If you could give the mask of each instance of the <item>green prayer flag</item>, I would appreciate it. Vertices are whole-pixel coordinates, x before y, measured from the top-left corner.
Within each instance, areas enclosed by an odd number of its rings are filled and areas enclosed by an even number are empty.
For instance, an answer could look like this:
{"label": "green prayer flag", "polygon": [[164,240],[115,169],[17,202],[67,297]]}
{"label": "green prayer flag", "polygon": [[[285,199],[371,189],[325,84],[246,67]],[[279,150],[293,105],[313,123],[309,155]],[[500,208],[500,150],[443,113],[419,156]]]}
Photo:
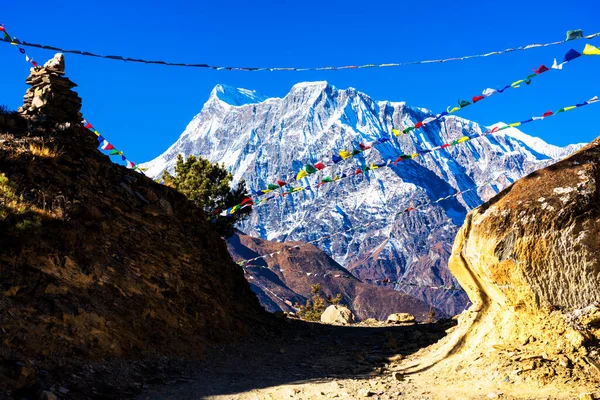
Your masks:
{"label": "green prayer flag", "polygon": [[555,112],[554,115],[564,112],[566,110],[563,108],[561,108]]}
{"label": "green prayer flag", "polygon": [[322,180],[322,182],[333,182],[333,179],[331,177],[327,176],[328,177],[324,177]]}
{"label": "green prayer flag", "polygon": [[408,127],[403,130],[403,133],[407,133],[415,129],[414,125],[413,127]]}
{"label": "green prayer flag", "polygon": [[111,151],[110,151],[109,155],[111,156],[116,155],[120,155],[120,151],[119,151],[115,149]]}
{"label": "green prayer flag", "polygon": [[353,156],[358,154],[361,153],[361,150],[356,149],[354,150],[353,150],[352,154]]}
{"label": "green prayer flag", "polygon": [[471,104],[471,103],[465,100],[459,100],[459,105],[462,109],[463,108]]}
{"label": "green prayer flag", "polygon": [[279,186],[275,184],[268,184],[267,188],[270,190],[274,190],[279,189]]}
{"label": "green prayer flag", "polygon": [[580,28],[579,30],[571,30],[567,31],[566,36],[566,41],[568,41],[583,38],[583,32]]}
{"label": "green prayer flag", "polygon": [[538,74],[533,73],[535,74],[531,74],[526,77],[526,80],[529,80],[537,75]]}
{"label": "green prayer flag", "polygon": [[304,167],[305,172],[307,172],[309,174],[315,173],[318,170],[315,167],[309,164],[306,164]]}

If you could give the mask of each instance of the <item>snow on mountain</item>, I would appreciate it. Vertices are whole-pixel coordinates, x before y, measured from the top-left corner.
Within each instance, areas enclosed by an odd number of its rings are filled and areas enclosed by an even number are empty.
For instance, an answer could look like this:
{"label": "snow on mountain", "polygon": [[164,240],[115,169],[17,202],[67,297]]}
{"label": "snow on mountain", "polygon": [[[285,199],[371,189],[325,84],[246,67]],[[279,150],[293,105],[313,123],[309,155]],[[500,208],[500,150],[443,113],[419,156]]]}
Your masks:
{"label": "snow on mountain", "polygon": [[249,104],[259,103],[267,99],[267,98],[251,90],[241,89],[219,84],[211,91],[210,99],[217,99],[228,105],[235,106],[241,106]]}
{"label": "snow on mountain", "polygon": [[[497,135],[482,137],[454,147],[346,179],[339,183],[323,185],[319,190],[308,190],[273,200],[258,208],[239,228],[248,234],[270,240],[313,240],[325,234],[336,234],[318,244],[326,253],[361,279],[390,279],[430,285],[450,284],[453,280],[446,265],[454,237],[467,212],[525,174],[577,150],[578,144],[562,148],[550,145],[515,129],[508,129]],[[326,175],[332,176],[375,162],[394,160],[401,154],[434,147],[466,135],[482,132],[485,128],[474,122],[455,116],[448,116],[405,135],[393,137],[391,127],[402,129],[435,114],[426,109],[411,107],[402,102],[375,101],[365,94],[352,88],[341,90],[325,82],[305,82],[294,85],[284,98],[267,98],[252,91],[216,86],[200,113],[194,117],[178,140],[160,156],[146,164],[150,176],[159,176],[164,169],[172,170],[178,153],[200,155],[214,161],[223,162],[232,172],[236,180],[245,179],[251,190],[261,189],[278,179],[291,180],[304,164],[328,160],[341,149],[358,148],[358,143],[371,141],[383,136],[391,137],[390,141],[356,157],[303,179],[313,184]],[[448,292],[398,285],[397,289],[424,300],[450,314],[461,311],[467,299],[462,292]],[[501,174],[500,182],[439,203],[431,201],[487,182]],[[404,208],[423,204],[424,210],[398,215]],[[356,228],[370,222],[369,228]]]}
{"label": "snow on mountain", "polygon": [[[573,153],[583,147],[586,143],[571,144],[565,147],[561,147],[549,144],[537,137],[530,136],[515,128],[511,127],[502,131],[503,134],[511,137],[523,143],[538,153],[549,156],[554,159],[561,159]],[[489,128],[506,126],[507,124],[500,122],[489,127]]]}

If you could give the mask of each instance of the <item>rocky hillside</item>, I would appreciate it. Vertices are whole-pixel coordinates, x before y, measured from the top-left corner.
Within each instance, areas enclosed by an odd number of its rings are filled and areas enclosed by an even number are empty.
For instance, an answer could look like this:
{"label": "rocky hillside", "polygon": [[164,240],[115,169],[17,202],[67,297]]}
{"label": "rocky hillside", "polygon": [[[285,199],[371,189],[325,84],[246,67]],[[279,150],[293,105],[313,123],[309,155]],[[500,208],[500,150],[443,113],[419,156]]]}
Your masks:
{"label": "rocky hillside", "polygon": [[[337,262],[361,279],[404,281],[433,285],[453,284],[446,266],[452,242],[468,211],[472,209],[533,168],[537,168],[573,152],[578,146],[560,148],[531,137],[515,129],[508,129],[506,134],[485,137],[451,149],[431,153],[415,160],[406,160],[391,168],[380,169],[345,180],[340,184],[325,185],[318,191],[305,191],[272,201],[256,209],[251,219],[239,228],[249,235],[275,241],[294,240],[306,242],[318,237],[372,222],[368,228],[337,236],[317,245]],[[352,88],[340,90],[324,82],[297,83],[284,98],[266,98],[252,91],[219,85],[176,142],[160,156],[147,164],[150,175],[157,176],[165,169],[171,169],[178,153],[201,155],[213,161],[224,162],[238,180],[244,178],[252,189],[262,189],[279,179],[291,180],[304,164],[330,160],[332,155],[343,149],[359,148],[359,143],[392,136],[391,141],[323,173],[311,174],[313,185],[326,175],[335,176],[371,163],[394,161],[399,154],[427,149],[486,129],[478,124],[455,116],[447,116],[440,122],[430,123],[406,135],[395,137],[390,133],[392,128],[402,129],[435,114],[428,110],[397,102],[377,101]],[[396,212],[410,206],[430,202],[495,178],[499,174],[503,174],[502,180],[496,187],[490,187],[430,206],[423,212],[396,216]],[[467,301],[466,295],[457,294],[438,305],[450,314],[462,311]],[[436,294],[403,287],[397,288],[432,304],[438,304]]]}
{"label": "rocky hillside", "polygon": [[103,361],[124,357],[128,359],[150,356],[199,356],[207,344],[234,340],[245,334],[264,314],[243,275],[243,270],[230,259],[225,242],[213,232],[201,213],[180,194],[133,171],[114,164],[97,150],[98,141],[94,134],[80,126],[80,100],[71,89],[75,85],[64,77],[64,59],[58,55],[43,68],[33,70],[28,82],[34,86],[27,94],[21,116],[3,116],[0,120],[0,297],[0,397],[17,388],[35,388],[50,377],[62,374],[73,380],[79,377],[82,388],[87,395],[99,389],[82,377],[90,375],[93,381],[110,376],[110,371],[76,367],[83,360]]}
{"label": "rocky hillside", "polygon": [[412,372],[422,370],[433,364],[432,373],[441,374],[452,372],[456,379],[479,381],[482,375],[488,375],[498,387],[542,388],[551,385],[558,391],[573,389],[592,391],[600,388],[600,240],[600,137],[576,154],[554,165],[530,174],[469,214],[456,239],[449,267],[475,304],[460,318],[459,327],[448,340],[406,368]]}
{"label": "rocky hillside", "polygon": [[[247,267],[247,277],[262,304],[270,311],[280,310],[293,312],[295,303],[303,304],[312,297],[311,288],[313,284],[320,284],[325,295],[334,297],[339,293],[343,298],[342,303],[348,305],[359,319],[374,318],[384,321],[391,313],[406,312],[415,315],[420,322],[429,319],[430,306],[421,301],[392,289],[362,282],[315,246],[309,245],[253,262],[253,266]],[[267,254],[301,244],[300,242],[276,243],[238,233],[228,240],[228,246],[231,254],[235,261],[253,258],[260,254]],[[434,309],[436,319],[445,316],[440,310]]]}

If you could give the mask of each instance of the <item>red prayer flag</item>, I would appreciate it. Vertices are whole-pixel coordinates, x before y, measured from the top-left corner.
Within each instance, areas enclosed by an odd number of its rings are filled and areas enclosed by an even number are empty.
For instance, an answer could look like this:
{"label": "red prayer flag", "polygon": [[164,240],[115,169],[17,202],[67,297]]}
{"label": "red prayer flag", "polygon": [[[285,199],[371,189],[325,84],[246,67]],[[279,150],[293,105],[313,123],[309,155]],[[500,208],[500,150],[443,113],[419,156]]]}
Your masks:
{"label": "red prayer flag", "polygon": [[317,170],[321,170],[325,168],[325,165],[321,162],[319,162],[314,165],[314,166]]}
{"label": "red prayer flag", "polygon": [[441,146],[442,149],[448,147],[450,147],[450,144],[447,143]]}
{"label": "red prayer flag", "polygon": [[420,121],[415,125],[415,129],[417,129],[423,126],[423,122],[421,121]]}
{"label": "red prayer flag", "polygon": [[357,175],[361,173],[362,173],[362,169],[358,169],[355,171],[355,175]]}
{"label": "red prayer flag", "polygon": [[108,143],[104,146],[106,147],[103,147],[103,150],[113,150],[114,148],[114,146],[107,142]]}
{"label": "red prayer flag", "polygon": [[243,205],[248,203],[253,204],[254,204],[254,203],[250,197],[247,197],[239,204]]}
{"label": "red prayer flag", "polygon": [[481,96],[482,95],[478,96],[474,96],[472,99],[472,102],[475,103],[485,98],[485,96]]}
{"label": "red prayer flag", "polygon": [[497,126],[495,127],[490,131],[493,133],[497,131],[498,131],[499,128]]}
{"label": "red prayer flag", "polygon": [[542,64],[538,69],[533,69],[534,73],[538,74],[538,75],[549,70],[546,66]]}
{"label": "red prayer flag", "polygon": [[85,126],[85,128],[90,129],[92,129],[92,125],[89,123],[88,122]]}
{"label": "red prayer flag", "polygon": [[287,183],[281,180],[277,180],[277,184],[281,187],[285,186]]}
{"label": "red prayer flag", "polygon": [[0,31],[5,31],[5,30],[4,26],[0,25]]}
{"label": "red prayer flag", "polygon": [[363,149],[363,151],[371,148],[371,146],[366,146],[365,144],[361,143],[359,143],[359,146],[362,151]]}
{"label": "red prayer flag", "polygon": [[548,111],[546,112],[541,116],[545,117],[548,117],[553,115],[554,113],[552,111]]}

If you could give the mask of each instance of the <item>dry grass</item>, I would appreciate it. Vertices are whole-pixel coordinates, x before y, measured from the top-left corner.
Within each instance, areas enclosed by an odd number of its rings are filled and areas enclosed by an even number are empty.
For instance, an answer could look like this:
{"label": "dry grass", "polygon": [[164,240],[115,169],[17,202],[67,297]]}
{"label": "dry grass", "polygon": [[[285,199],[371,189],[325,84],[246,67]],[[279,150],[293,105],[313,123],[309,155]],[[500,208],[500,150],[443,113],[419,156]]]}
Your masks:
{"label": "dry grass", "polygon": [[30,153],[35,156],[42,158],[46,158],[50,159],[60,157],[63,153],[63,152],[54,148],[47,147],[45,143],[40,144],[36,143],[30,143],[29,146]]}
{"label": "dry grass", "polygon": [[39,227],[42,218],[59,218],[63,216],[63,209],[57,206],[47,209],[44,202],[44,207],[42,208],[23,200],[22,196],[18,195],[16,189],[16,185],[9,180],[4,173],[0,173],[0,221],[4,220],[11,215],[23,215],[29,212],[35,213],[33,220],[24,220],[19,222],[16,227],[21,230],[32,226]]}

